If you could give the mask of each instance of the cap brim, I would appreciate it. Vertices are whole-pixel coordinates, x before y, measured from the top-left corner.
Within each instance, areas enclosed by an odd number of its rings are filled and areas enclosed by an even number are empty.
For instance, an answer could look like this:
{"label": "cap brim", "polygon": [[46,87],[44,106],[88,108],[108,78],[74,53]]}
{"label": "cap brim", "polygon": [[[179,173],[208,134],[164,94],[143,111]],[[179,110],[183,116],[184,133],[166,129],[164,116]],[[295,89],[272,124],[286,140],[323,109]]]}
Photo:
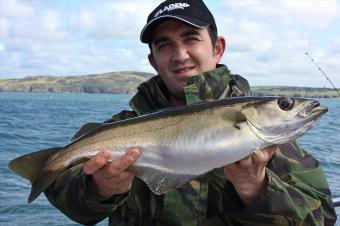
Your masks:
{"label": "cap brim", "polygon": [[149,43],[151,40],[153,32],[158,26],[158,25],[166,20],[171,19],[179,20],[191,26],[198,28],[204,28],[209,27],[209,23],[196,19],[196,18],[179,15],[163,15],[165,16],[160,16],[152,20],[144,26],[144,27],[141,33],[140,38],[141,42],[145,43]]}

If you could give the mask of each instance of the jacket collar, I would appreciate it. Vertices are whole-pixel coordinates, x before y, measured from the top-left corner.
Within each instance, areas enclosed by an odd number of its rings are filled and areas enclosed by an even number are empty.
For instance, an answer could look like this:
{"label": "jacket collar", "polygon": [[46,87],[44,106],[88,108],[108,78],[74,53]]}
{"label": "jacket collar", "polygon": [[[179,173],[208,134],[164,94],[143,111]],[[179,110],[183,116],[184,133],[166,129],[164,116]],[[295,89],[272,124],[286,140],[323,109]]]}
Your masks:
{"label": "jacket collar", "polygon": [[[144,114],[148,112],[154,111],[171,106],[169,101],[167,88],[161,78],[161,76],[157,75],[148,80],[137,87],[138,92],[136,94],[131,100],[129,104],[133,110],[139,115]],[[229,75],[229,70],[225,65],[219,64],[216,69],[193,76],[188,79],[186,88],[184,87],[185,96],[187,97],[188,90],[187,87],[191,87],[196,84],[199,80],[208,75],[214,74],[215,75],[222,76]],[[220,84],[216,84],[217,86]]]}

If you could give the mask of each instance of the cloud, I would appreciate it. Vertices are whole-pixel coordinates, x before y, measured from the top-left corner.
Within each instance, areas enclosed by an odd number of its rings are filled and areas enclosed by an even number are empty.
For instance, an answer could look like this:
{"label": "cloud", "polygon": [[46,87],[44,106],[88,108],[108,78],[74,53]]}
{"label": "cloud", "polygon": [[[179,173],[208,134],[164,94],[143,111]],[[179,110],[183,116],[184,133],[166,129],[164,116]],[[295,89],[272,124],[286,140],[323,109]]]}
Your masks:
{"label": "cloud", "polygon": [[328,48],[329,52],[335,55],[339,56],[340,54],[340,37],[338,37],[340,36],[336,37],[330,41]]}
{"label": "cloud", "polygon": [[327,27],[332,21],[338,17],[338,13],[340,9],[339,3],[334,0],[322,0],[307,1],[309,0],[295,1],[291,0],[289,1],[280,1],[279,6],[280,10],[277,10],[276,14],[281,15],[283,20],[287,21],[290,24],[296,23],[296,21],[302,23],[311,27],[315,27],[321,29]]}
{"label": "cloud", "polygon": [[[231,70],[235,73],[239,73],[249,79],[250,83],[254,85],[273,84],[273,83],[282,84],[320,86],[328,85],[311,63],[304,53],[308,51],[314,54],[316,58],[320,59],[320,65],[331,74],[339,74],[340,69],[338,65],[340,58],[337,38],[340,32],[336,24],[340,23],[339,6],[339,2],[335,1],[303,1],[290,1],[292,0],[266,2],[251,0],[253,1],[242,0],[244,1],[218,1],[219,5],[212,5],[214,10],[216,20],[221,34],[227,37],[228,43],[228,50],[223,62],[230,66]],[[336,81],[340,84],[336,78],[332,78]]]}
{"label": "cloud", "polygon": [[[231,51],[248,52],[246,51],[254,52],[258,52],[267,51],[271,48],[273,44],[274,34],[266,27],[255,22],[248,20],[244,19],[239,21],[233,20],[235,21],[229,21],[228,24],[225,23],[222,25],[221,34],[227,33],[227,40],[230,50]],[[225,30],[222,28],[227,27],[229,29]]]}
{"label": "cloud", "polygon": [[[58,12],[51,10],[44,10],[30,19],[31,20],[23,20],[17,21],[14,27],[8,32],[11,32],[11,36],[15,38],[19,38],[28,39],[26,38],[35,39],[46,39],[50,40],[63,39],[67,36],[67,32],[63,28],[61,25],[61,18]],[[36,40],[38,42],[41,40]],[[31,41],[35,42],[35,40]]]}
{"label": "cloud", "polygon": [[5,39],[8,35],[9,25],[9,20],[3,17],[0,17],[0,38],[1,40]]}
{"label": "cloud", "polygon": [[0,3],[1,7],[0,8],[0,13],[2,17],[13,18],[23,18],[32,16],[33,12],[33,8],[28,5],[22,2],[19,2],[15,0],[1,0]]}
{"label": "cloud", "polygon": [[41,24],[43,29],[49,31],[56,31],[59,26],[59,24],[60,20],[59,15],[56,11],[50,10],[46,10],[43,14],[43,19]]}
{"label": "cloud", "polygon": [[129,39],[138,40],[140,31],[144,25],[148,14],[158,2],[138,0],[140,1],[118,1],[109,1],[101,2],[101,4],[91,5],[85,5],[76,13],[70,19],[71,29],[81,30],[92,39],[110,39],[114,38],[119,39]]}
{"label": "cloud", "polygon": [[[139,38],[140,32],[146,22],[147,16],[160,1],[142,0],[123,1],[119,0],[103,1],[46,1],[0,0],[0,78],[21,77],[28,75],[76,75],[127,70],[154,72],[147,59],[148,46],[140,43]],[[252,85],[279,84],[304,85],[317,86],[324,85],[325,79],[320,76],[320,72],[311,63],[304,53],[308,51],[329,76],[333,80],[340,86],[340,46],[340,30],[337,26],[340,22],[339,7],[339,1],[330,0],[296,1],[289,0],[277,1],[244,0],[240,1],[209,1],[204,1],[214,14],[220,34],[225,36],[227,41],[227,50],[222,62],[228,65],[233,73],[238,73],[246,77]]]}
{"label": "cloud", "polygon": [[233,12],[237,12],[265,20],[275,21],[279,22],[283,25],[290,25],[298,23],[314,28],[321,29],[326,27],[337,18],[339,18],[340,5],[338,1],[334,0],[315,0],[311,1],[307,0],[303,0],[297,1],[293,0],[275,1],[269,1],[265,2],[258,0],[244,0],[240,1],[220,1],[221,5],[222,5]]}
{"label": "cloud", "polygon": [[80,9],[79,12],[73,15],[71,15],[70,20],[70,25],[72,29],[82,30],[85,31],[89,31],[93,30],[96,25],[96,15],[91,11],[87,9]]}

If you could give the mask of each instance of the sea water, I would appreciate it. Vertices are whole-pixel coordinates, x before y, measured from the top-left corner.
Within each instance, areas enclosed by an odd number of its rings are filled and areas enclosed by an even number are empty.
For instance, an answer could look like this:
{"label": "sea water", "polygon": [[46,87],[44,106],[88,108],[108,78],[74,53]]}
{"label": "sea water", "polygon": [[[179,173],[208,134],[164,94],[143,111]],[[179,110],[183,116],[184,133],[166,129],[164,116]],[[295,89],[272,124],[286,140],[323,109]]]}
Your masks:
{"label": "sea water", "polygon": [[[29,182],[11,172],[8,168],[9,161],[23,154],[47,148],[65,145],[81,125],[88,122],[102,122],[121,110],[129,108],[128,101],[132,97],[128,95],[106,94],[85,94],[29,93],[0,93],[0,225],[78,225],[49,204],[44,195],[40,195],[35,201],[28,205],[27,199],[31,186]],[[340,99],[320,99],[321,103],[329,108],[328,113],[318,122],[317,126],[299,139],[300,145],[318,159],[323,167],[326,174],[334,197],[340,197],[340,149]],[[107,225],[106,219],[98,225]]]}

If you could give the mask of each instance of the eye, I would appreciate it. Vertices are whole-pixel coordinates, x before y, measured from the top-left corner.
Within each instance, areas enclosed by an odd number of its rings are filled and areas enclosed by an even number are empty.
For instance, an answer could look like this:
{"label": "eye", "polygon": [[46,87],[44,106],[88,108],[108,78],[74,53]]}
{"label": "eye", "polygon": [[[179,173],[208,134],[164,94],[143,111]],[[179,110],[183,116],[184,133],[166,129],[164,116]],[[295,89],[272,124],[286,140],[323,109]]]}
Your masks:
{"label": "eye", "polygon": [[277,101],[278,105],[280,108],[281,109],[285,111],[287,111],[291,109],[292,109],[293,105],[294,107],[294,102],[291,98],[285,97],[280,97]]}
{"label": "eye", "polygon": [[195,36],[189,36],[185,39],[190,40],[197,40],[199,39]]}
{"label": "eye", "polygon": [[190,36],[186,37],[185,41],[189,43],[196,42],[200,40],[197,36],[191,35],[193,36]]}
{"label": "eye", "polygon": [[168,48],[170,44],[167,42],[162,42],[158,44],[157,44],[156,48],[158,49],[156,50],[162,50],[167,48],[167,46]]}

